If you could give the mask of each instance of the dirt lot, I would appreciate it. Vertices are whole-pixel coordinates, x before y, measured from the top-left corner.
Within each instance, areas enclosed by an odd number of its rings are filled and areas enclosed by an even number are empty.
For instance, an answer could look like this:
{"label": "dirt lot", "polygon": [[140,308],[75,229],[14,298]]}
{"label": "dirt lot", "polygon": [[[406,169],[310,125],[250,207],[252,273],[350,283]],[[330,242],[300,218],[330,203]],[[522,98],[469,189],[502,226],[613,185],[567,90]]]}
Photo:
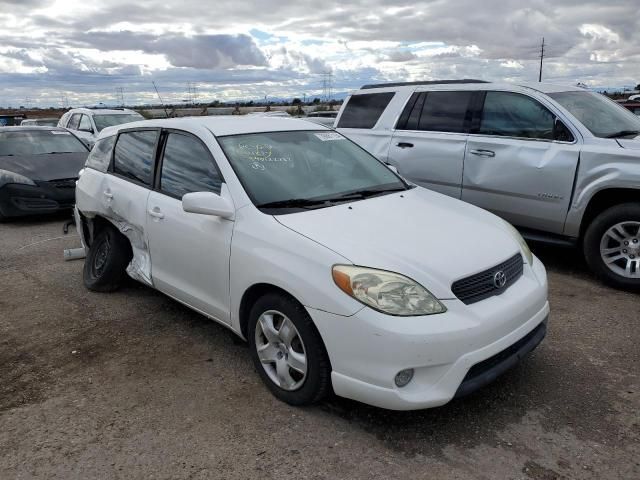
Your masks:
{"label": "dirt lot", "polygon": [[60,238],[62,218],[14,222],[0,225],[0,478],[102,478],[256,478],[365,479],[378,478],[471,479],[640,478],[640,296],[612,290],[597,283],[584,270],[577,255],[564,249],[533,248],[549,268],[552,315],[548,338],[529,359],[480,392],[437,409],[406,413],[388,412],[336,397],[317,407],[301,409],[280,404],[265,389],[253,369],[246,346],[234,344],[226,330],[148,288],[133,282],[116,294],[92,294],[82,287],[82,261],[63,262],[61,249],[80,245],[76,235]]}

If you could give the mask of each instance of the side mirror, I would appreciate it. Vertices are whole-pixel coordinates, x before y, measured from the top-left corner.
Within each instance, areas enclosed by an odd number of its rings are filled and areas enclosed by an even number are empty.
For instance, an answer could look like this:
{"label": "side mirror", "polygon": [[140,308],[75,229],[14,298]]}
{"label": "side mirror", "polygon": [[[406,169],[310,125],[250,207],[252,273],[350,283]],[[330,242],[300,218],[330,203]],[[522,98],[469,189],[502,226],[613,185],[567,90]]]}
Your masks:
{"label": "side mirror", "polygon": [[220,195],[210,192],[194,192],[185,194],[182,199],[182,207],[185,212],[192,213],[215,216],[231,220],[234,218],[235,210],[228,191],[226,184],[222,184],[221,193]]}

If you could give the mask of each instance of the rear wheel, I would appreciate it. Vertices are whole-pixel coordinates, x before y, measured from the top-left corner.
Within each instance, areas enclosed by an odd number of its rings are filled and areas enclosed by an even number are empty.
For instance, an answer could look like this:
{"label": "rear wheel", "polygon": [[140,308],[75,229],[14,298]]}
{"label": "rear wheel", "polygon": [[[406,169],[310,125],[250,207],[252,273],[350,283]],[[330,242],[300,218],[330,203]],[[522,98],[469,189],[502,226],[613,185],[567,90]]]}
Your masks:
{"label": "rear wheel", "polygon": [[132,257],[131,247],[127,238],[111,226],[107,226],[98,233],[92,243],[85,260],[83,275],[84,284],[89,289],[94,291],[105,292],[113,291],[120,287],[126,275],[126,268]]}
{"label": "rear wheel", "polygon": [[321,338],[307,311],[295,300],[282,294],[270,293],[258,299],[251,310],[249,324],[249,340],[252,358],[257,371],[265,384],[277,398],[289,404],[298,406],[316,403],[326,396],[330,391],[330,377],[331,369],[328,357]]}
{"label": "rear wheel", "polygon": [[636,290],[640,290],[640,203],[628,203],[612,207],[599,214],[587,228],[584,239],[584,252],[587,263],[597,276],[608,284],[617,288]]}

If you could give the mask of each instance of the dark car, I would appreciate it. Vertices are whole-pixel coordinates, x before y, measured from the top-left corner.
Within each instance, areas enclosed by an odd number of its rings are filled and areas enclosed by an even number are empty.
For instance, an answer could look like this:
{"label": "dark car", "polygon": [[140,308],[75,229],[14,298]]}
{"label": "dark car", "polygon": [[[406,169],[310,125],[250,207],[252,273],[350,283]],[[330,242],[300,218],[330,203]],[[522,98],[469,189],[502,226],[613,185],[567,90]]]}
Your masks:
{"label": "dark car", "polygon": [[0,127],[0,219],[4,218],[53,212],[72,208],[75,201],[75,183],[89,153],[87,147],[74,135],[65,129],[54,127]]}

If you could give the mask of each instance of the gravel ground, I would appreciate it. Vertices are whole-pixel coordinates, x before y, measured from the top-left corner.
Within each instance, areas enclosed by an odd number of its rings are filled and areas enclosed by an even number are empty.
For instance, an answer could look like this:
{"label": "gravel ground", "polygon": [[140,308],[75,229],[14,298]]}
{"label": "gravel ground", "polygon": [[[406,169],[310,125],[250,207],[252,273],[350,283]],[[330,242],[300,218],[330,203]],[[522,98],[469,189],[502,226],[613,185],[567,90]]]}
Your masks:
{"label": "gravel ground", "polygon": [[116,294],[89,293],[82,285],[82,261],[63,262],[62,249],[80,245],[76,234],[61,238],[62,217],[0,224],[0,478],[126,479],[249,478],[370,479],[375,478],[430,479],[472,479],[640,478],[640,409],[639,350],[640,296],[609,289],[594,281],[581,265],[580,257],[570,250],[534,247],[549,269],[552,312],[549,335],[543,344],[524,362],[481,391],[440,408],[415,412],[390,412],[335,397],[313,408],[292,408],[275,400],[262,385],[251,364],[246,346],[235,344],[226,330],[164,296],[133,281]]}

